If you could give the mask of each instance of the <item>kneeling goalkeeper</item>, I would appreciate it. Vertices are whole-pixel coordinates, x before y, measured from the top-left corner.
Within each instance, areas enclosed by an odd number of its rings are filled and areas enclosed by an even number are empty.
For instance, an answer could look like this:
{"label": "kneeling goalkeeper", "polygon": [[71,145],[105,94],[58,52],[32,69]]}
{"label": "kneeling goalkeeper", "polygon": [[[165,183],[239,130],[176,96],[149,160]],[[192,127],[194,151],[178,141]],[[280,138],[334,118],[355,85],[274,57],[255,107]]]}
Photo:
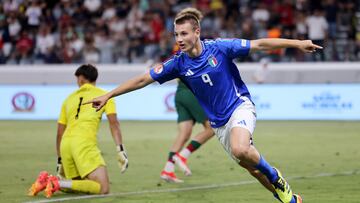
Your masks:
{"label": "kneeling goalkeeper", "polygon": [[40,173],[37,179],[29,190],[29,196],[36,196],[40,191],[45,190],[46,197],[51,197],[53,193],[60,190],[64,191],[79,192],[93,194],[105,194],[109,193],[109,180],[105,162],[97,145],[97,139],[96,135],[101,121],[102,113],[106,113],[110,127],[111,133],[115,143],[118,157],[118,161],[122,174],[128,168],[128,159],[122,141],[122,137],[116,113],[116,109],[114,100],[110,100],[102,110],[96,112],[91,106],[86,105],[82,105],[83,102],[104,94],[105,91],[95,86],[98,75],[97,69],[89,64],[80,66],[76,71],[75,74],[79,88],[68,96],[63,103],[58,123],[56,146],[58,158],[57,176],[53,176],[44,171]]}

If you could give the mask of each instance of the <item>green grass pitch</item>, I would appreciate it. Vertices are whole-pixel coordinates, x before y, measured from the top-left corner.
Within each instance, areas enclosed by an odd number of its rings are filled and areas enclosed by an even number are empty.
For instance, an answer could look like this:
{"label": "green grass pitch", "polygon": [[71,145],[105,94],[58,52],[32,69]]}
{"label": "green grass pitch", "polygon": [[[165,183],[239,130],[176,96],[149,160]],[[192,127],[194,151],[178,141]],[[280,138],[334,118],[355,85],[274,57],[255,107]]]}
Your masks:
{"label": "green grass pitch", "polygon": [[[159,175],[165,163],[168,154],[168,150],[176,133],[177,127],[174,121],[163,122],[123,121],[121,125],[124,142],[128,153],[130,164],[128,170],[125,174],[121,174],[117,166],[115,147],[106,122],[101,125],[98,138],[100,147],[106,161],[111,181],[111,195],[106,197],[79,199],[75,199],[85,195],[75,194],[56,193],[50,200],[62,199],[67,201],[74,202],[168,203],[172,202],[179,203],[217,202],[276,203],[272,196],[245,171],[229,159],[215,137],[205,145],[190,158],[189,163],[193,173],[192,177],[186,177],[178,170],[177,175],[186,182],[182,184],[169,184],[160,180]],[[294,192],[301,194],[305,203],[360,203],[360,122],[320,121],[258,121],[254,136],[256,146],[269,162],[281,170],[284,176],[288,178]],[[26,197],[27,190],[41,170],[46,170],[54,174],[56,166],[55,138],[56,134],[56,121],[0,121],[0,178],[0,202],[15,202],[42,201],[47,200],[41,193],[36,197]],[[201,128],[197,126],[194,132],[198,132]]]}

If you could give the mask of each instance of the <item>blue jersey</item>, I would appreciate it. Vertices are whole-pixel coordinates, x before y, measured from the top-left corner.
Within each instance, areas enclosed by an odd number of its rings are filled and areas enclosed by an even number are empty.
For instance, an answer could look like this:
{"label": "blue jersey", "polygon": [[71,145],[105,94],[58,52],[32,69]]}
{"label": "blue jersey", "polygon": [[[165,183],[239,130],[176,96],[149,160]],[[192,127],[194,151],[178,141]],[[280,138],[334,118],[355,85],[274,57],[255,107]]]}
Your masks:
{"label": "blue jersey", "polygon": [[177,78],[181,79],[189,88],[194,94],[205,111],[213,128],[217,128],[226,124],[234,111],[243,101],[240,96],[251,98],[250,94],[245,84],[242,80],[239,72],[232,59],[248,55],[250,50],[250,41],[242,39],[218,39],[216,40],[209,40],[201,41],[202,49],[202,53],[198,56],[193,58],[189,57],[185,52],[180,52],[176,54],[162,64],[150,70],[150,74],[153,79],[161,84],[167,81]]}

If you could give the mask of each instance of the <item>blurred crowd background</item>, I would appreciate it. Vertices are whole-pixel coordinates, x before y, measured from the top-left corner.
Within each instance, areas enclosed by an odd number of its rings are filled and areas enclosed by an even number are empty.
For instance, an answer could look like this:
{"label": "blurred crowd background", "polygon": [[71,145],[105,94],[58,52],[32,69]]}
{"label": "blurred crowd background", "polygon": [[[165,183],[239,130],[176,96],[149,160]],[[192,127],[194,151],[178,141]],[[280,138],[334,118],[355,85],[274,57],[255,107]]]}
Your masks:
{"label": "blurred crowd background", "polygon": [[[281,37],[286,38],[311,39],[317,44],[325,47],[324,51],[320,51],[311,55],[303,54],[294,48],[266,53],[270,60],[276,62],[309,61],[360,61],[360,0],[226,0],[118,0],[60,0],[56,1],[30,0],[0,0],[0,64],[39,64],[70,63],[100,63],[104,64],[119,63],[144,63],[160,61],[166,58],[177,49],[173,35],[173,19],[177,12],[186,7],[192,6],[202,11],[205,16],[202,22],[202,38],[242,38],[249,39]],[[239,60],[246,61],[257,61],[264,57],[261,52]]]}

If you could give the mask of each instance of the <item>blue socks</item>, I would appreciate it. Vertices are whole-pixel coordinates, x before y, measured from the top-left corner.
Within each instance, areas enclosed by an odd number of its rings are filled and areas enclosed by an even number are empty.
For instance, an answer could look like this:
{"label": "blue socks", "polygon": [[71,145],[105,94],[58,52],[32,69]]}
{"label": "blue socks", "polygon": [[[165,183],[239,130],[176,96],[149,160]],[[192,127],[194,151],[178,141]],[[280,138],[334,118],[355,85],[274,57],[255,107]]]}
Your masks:
{"label": "blue socks", "polygon": [[278,178],[278,176],[276,170],[268,163],[266,161],[262,156],[260,156],[260,160],[258,164],[254,167],[259,170],[268,178],[271,183],[275,182]]}

